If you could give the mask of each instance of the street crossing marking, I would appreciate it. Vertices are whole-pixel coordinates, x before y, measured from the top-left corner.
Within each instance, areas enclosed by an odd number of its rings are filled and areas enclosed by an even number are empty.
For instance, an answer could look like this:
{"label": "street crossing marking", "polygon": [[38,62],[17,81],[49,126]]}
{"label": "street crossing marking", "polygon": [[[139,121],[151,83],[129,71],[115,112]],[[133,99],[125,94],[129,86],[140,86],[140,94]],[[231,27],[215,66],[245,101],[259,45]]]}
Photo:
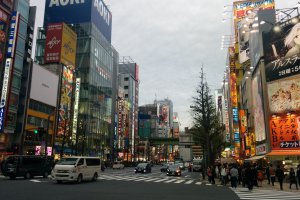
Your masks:
{"label": "street crossing marking", "polygon": [[261,199],[266,200],[270,199],[275,200],[283,200],[281,199],[290,200],[299,200],[300,195],[298,193],[292,192],[281,191],[271,190],[259,190],[261,189],[249,191],[241,189],[237,188],[239,189],[232,189],[239,197],[242,200],[248,200]]}
{"label": "street crossing marking", "polygon": [[185,181],[186,180],[179,180],[174,183],[181,183]]}
{"label": "street crossing marking", "polygon": [[184,183],[187,184],[192,184],[190,183],[194,182],[194,180],[190,180]]}
{"label": "street crossing marking", "polygon": [[156,177],[152,177],[138,176],[128,175],[130,176],[112,175],[103,175],[103,174],[97,179],[102,180],[117,180],[128,181],[145,182],[162,183],[166,183],[185,184],[189,184],[202,185],[202,182],[200,182],[196,180],[187,179],[178,177],[179,178],[172,178],[166,177],[168,178]]}
{"label": "street crossing marking", "polygon": [[42,181],[38,180],[29,180],[32,182],[40,183]]}

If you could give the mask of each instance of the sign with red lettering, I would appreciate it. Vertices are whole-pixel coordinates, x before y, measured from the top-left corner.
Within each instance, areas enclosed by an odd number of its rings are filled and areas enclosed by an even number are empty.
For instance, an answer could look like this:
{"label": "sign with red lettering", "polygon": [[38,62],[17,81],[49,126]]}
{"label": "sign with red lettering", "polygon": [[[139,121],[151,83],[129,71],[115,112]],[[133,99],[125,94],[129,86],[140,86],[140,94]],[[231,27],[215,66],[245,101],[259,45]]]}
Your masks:
{"label": "sign with red lettering", "polygon": [[273,117],[270,121],[270,128],[271,144],[272,150],[281,150],[285,149],[285,150],[289,149],[300,150],[300,116],[293,115],[289,115],[285,117]]}

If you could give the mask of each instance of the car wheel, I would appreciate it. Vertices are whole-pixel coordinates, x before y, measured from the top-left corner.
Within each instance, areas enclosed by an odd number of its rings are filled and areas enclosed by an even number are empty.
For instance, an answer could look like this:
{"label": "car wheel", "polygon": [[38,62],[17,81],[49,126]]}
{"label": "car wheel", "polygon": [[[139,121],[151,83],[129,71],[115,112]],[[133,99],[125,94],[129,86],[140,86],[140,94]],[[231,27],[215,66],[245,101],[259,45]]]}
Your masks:
{"label": "car wheel", "polygon": [[30,172],[26,172],[24,176],[25,179],[31,179],[32,177],[31,173]]}
{"label": "car wheel", "polygon": [[56,182],[59,184],[63,183],[62,182],[62,180],[57,180]]}
{"label": "car wheel", "polygon": [[77,179],[77,183],[81,183],[83,179],[82,174],[79,174]]}
{"label": "car wheel", "polygon": [[44,179],[45,178],[48,178],[49,174],[46,170],[43,174]]}
{"label": "car wheel", "polygon": [[92,181],[96,181],[98,179],[98,175],[99,174],[95,173],[92,179]]}

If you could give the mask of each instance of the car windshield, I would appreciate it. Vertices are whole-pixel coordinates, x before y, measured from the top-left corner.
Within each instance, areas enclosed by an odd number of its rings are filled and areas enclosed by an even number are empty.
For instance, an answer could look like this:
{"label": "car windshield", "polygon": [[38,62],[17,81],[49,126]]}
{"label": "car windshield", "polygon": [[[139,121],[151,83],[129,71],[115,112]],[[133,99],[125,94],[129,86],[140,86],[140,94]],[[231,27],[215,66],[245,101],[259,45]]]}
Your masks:
{"label": "car windshield", "polygon": [[139,163],[137,167],[145,167],[147,164],[148,163]]}
{"label": "car windshield", "polygon": [[177,165],[171,165],[170,164],[169,169],[174,170],[178,169],[179,166]]}
{"label": "car windshield", "polygon": [[56,164],[63,165],[75,165],[78,159],[79,158],[63,158]]}

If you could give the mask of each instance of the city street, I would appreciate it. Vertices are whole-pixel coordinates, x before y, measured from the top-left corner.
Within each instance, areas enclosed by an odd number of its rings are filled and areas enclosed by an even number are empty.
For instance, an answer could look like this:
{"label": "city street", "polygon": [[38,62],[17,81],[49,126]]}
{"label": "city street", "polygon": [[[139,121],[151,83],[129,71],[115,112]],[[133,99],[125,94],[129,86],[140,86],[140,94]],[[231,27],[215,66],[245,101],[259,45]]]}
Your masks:
{"label": "city street", "polygon": [[202,199],[206,200],[215,199],[231,200],[242,199],[291,199],[299,199],[299,193],[265,190],[256,190],[249,192],[241,187],[236,190],[218,185],[211,185],[206,182],[201,180],[198,173],[194,172],[183,171],[182,177],[169,177],[160,172],[160,166],[154,166],[151,174],[134,174],[134,168],[127,168],[119,170],[106,169],[100,176],[97,182],[85,182],[80,184],[72,183],[57,184],[50,179],[45,179],[38,177],[34,179],[28,180],[21,178],[12,181],[0,175],[0,182],[1,200],[27,200],[44,199],[42,200],[62,199],[66,200],[87,199],[91,200],[95,199],[129,199],[133,200],[150,199],[170,199],[174,200],[181,199]]}

